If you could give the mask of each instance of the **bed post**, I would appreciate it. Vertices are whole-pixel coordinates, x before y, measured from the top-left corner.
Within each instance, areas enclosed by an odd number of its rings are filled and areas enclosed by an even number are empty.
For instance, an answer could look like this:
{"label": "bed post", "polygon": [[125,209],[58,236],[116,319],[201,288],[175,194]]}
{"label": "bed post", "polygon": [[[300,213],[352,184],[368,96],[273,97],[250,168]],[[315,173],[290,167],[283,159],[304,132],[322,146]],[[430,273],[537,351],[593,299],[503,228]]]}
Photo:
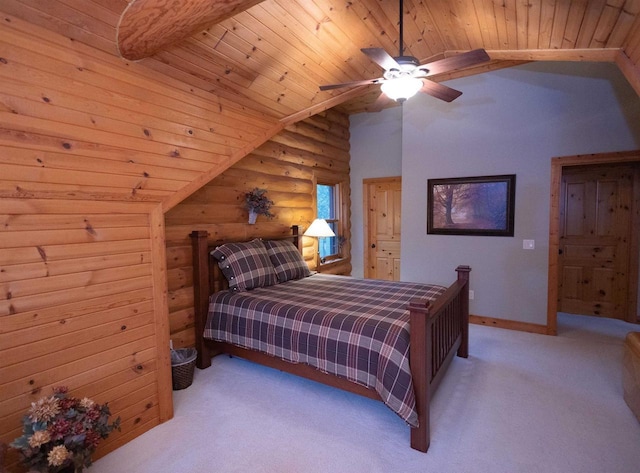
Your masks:
{"label": "bed post", "polygon": [[472,269],[468,266],[459,265],[456,269],[458,276],[458,282],[465,284],[461,292],[461,324],[462,322],[461,332],[462,340],[457,352],[457,356],[465,358],[468,358],[469,350],[469,274]]}
{"label": "bed post", "polygon": [[410,366],[415,394],[415,399],[419,425],[411,428],[410,434],[411,448],[424,452],[428,450],[430,442],[430,385],[432,374],[431,330],[432,326],[429,315],[430,311],[430,301],[417,299],[410,302],[409,306],[410,318]]}
{"label": "bed post", "polygon": [[291,231],[293,239],[293,243],[302,255],[303,248],[301,235],[299,233],[299,226],[297,225],[292,225],[291,227]]}
{"label": "bed post", "polygon": [[211,366],[211,356],[207,348],[203,335],[204,327],[208,310],[209,287],[208,246],[207,236],[209,235],[207,231],[193,231],[190,235],[192,242],[192,256],[194,287],[194,318],[197,358],[196,364],[198,368],[203,369]]}

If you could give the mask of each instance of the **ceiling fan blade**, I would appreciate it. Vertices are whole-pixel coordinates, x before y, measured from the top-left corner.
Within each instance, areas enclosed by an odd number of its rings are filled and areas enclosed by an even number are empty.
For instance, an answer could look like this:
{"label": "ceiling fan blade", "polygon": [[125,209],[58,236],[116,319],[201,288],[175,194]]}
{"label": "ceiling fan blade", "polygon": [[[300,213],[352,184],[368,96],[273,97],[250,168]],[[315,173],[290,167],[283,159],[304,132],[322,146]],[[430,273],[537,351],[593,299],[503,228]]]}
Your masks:
{"label": "ceiling fan blade", "polygon": [[450,102],[454,100],[463,93],[444,85],[433,81],[428,79],[423,79],[423,85],[420,91],[447,102]]}
{"label": "ceiling fan blade", "polygon": [[321,91],[331,90],[333,89],[345,87],[353,87],[357,86],[377,84],[381,83],[385,80],[381,78],[375,78],[377,79],[361,80],[335,84],[323,85],[319,87]]}
{"label": "ceiling fan blade", "polygon": [[472,66],[486,62],[491,60],[491,59],[484,49],[478,49],[447,58],[429,63],[419,66],[420,71],[426,69],[426,73],[421,77],[426,77]]}
{"label": "ceiling fan blade", "polygon": [[380,48],[362,48],[361,51],[369,57],[373,61],[387,71],[393,69],[400,70],[400,66],[393,57],[388,54],[384,49]]}

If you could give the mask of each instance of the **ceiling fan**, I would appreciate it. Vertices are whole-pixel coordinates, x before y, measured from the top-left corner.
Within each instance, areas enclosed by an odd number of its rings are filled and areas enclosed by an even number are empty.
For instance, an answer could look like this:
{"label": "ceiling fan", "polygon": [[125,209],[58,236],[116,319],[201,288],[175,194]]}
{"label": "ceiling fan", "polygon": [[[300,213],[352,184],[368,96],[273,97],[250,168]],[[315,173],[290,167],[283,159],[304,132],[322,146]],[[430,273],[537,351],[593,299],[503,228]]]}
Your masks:
{"label": "ceiling fan", "polygon": [[490,58],[484,49],[478,49],[440,60],[420,65],[418,59],[412,56],[404,56],[403,33],[403,1],[399,0],[399,53],[398,57],[393,57],[381,48],[362,48],[361,51],[385,70],[383,77],[371,79],[319,86],[322,91],[345,87],[352,87],[365,85],[380,84],[382,93],[378,101],[386,96],[398,102],[402,103],[420,91],[450,103],[463,93],[431,80],[427,77],[487,62]]}

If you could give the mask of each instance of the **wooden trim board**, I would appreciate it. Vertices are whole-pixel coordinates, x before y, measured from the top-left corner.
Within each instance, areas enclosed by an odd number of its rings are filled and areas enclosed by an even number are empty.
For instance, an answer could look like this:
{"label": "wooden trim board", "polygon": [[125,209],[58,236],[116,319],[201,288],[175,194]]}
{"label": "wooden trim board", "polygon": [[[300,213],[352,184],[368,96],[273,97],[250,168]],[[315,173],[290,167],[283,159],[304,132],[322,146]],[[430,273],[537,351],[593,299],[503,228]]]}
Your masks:
{"label": "wooden trim board", "polygon": [[504,319],[474,315],[470,315],[470,323],[477,325],[482,325],[505,329],[540,334],[547,334],[547,327],[543,325]]}

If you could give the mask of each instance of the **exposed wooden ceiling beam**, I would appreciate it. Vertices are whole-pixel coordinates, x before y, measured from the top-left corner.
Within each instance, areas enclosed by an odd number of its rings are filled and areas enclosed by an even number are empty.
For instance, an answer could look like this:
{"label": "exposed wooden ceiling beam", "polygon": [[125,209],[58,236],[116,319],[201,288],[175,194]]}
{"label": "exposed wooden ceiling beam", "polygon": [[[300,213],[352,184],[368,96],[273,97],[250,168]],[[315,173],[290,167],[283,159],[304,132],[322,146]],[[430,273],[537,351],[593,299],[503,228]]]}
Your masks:
{"label": "exposed wooden ceiling beam", "polygon": [[508,50],[486,50],[492,60],[542,61],[570,61],[615,62],[617,56],[621,48],[595,48],[591,49],[538,49]]}
{"label": "exposed wooden ceiling beam", "polygon": [[634,65],[627,55],[624,52],[620,51],[616,58],[616,63],[623,74],[629,83],[640,97],[640,67]]}
{"label": "exposed wooden ceiling beam", "polygon": [[263,1],[264,0],[132,0],[123,12],[119,20],[116,33],[118,50],[122,57],[129,60],[138,60],[151,56],[155,53],[192,35],[241,12]]}
{"label": "exposed wooden ceiling beam", "polygon": [[[364,94],[369,88],[369,86],[358,86],[360,87],[355,87],[321,102],[313,105],[297,113],[288,116],[281,119],[280,122],[283,126],[287,126],[339,105],[349,100]],[[378,87],[378,94],[380,93]]]}
{"label": "exposed wooden ceiling beam", "polygon": [[491,62],[472,67],[432,76],[431,79],[437,82],[441,82],[450,80],[484,73],[516,66],[533,61],[525,60],[492,60]]}

